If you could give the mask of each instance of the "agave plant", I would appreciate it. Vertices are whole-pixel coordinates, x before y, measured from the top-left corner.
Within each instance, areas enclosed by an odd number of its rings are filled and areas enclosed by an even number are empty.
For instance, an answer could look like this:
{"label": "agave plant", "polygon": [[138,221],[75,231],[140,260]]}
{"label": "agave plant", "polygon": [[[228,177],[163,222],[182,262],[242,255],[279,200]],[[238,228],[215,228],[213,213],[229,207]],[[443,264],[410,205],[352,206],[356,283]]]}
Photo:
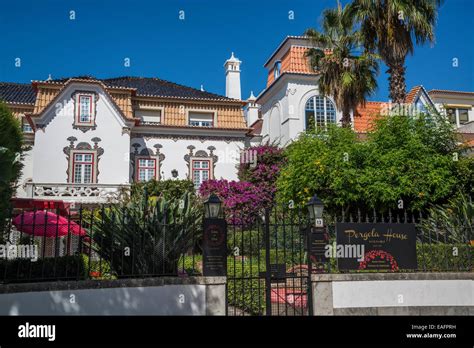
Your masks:
{"label": "agave plant", "polygon": [[96,251],[102,258],[109,263],[112,269],[118,276],[143,275],[176,275],[178,270],[178,261],[182,255],[193,247],[193,243],[200,237],[201,227],[202,209],[190,193],[186,193],[179,199],[173,199],[169,200],[162,197],[144,197],[140,202],[132,201],[105,209],[95,216],[95,222],[92,228],[92,236]]}
{"label": "agave plant", "polygon": [[463,195],[451,200],[445,205],[434,205],[430,208],[428,217],[422,221],[421,225],[424,237],[436,241],[452,243],[465,243],[473,238],[474,226],[474,204],[471,199]]}

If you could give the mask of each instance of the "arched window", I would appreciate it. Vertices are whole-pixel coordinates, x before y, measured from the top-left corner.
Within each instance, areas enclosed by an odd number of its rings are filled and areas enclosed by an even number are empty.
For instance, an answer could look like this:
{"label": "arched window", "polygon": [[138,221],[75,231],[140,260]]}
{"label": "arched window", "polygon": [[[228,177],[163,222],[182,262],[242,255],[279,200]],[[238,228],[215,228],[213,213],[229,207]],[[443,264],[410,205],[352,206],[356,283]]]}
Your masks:
{"label": "arched window", "polygon": [[329,99],[325,97],[319,96],[314,96],[309,98],[305,106],[305,120],[306,130],[312,130],[316,127],[324,127],[328,124],[332,123],[336,123],[336,110],[333,103]]}

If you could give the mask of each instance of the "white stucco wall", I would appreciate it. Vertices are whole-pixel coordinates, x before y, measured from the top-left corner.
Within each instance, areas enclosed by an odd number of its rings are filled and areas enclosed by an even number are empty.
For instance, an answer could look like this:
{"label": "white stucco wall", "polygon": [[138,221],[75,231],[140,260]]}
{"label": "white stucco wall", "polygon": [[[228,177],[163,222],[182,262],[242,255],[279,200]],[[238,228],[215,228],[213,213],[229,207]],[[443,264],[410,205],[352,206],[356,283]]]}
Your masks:
{"label": "white stucco wall", "polygon": [[[218,156],[214,171],[214,178],[218,179],[237,180],[237,171],[236,166],[239,162],[240,156],[240,149],[243,149],[245,144],[244,140],[227,141],[221,140],[208,140],[202,141],[197,139],[187,138],[174,140],[173,138],[156,135],[152,137],[138,137],[132,134],[131,145],[136,143],[141,145],[139,152],[145,147],[151,149],[156,154],[155,144],[162,144],[160,151],[166,158],[161,162],[160,175],[160,179],[168,179],[172,178],[171,171],[177,169],[179,179],[186,179],[189,172],[189,169],[184,158],[185,155],[189,154],[187,147],[191,145],[195,147],[194,154],[201,150],[209,154],[208,147],[212,146],[216,148],[213,153]],[[130,152],[135,150],[131,147]]]}
{"label": "white stucco wall", "polygon": [[[261,105],[263,122],[262,131],[262,136],[270,141],[279,140],[280,146],[284,146],[299,136],[299,134],[305,130],[305,105],[309,98],[320,94],[316,77],[292,77],[278,82],[258,101]],[[340,123],[343,114],[337,110],[336,117],[336,122]]]}
{"label": "white stucco wall", "polygon": [[18,186],[16,192],[16,197],[21,198],[26,198],[27,194],[24,185],[26,181],[32,180],[33,176],[33,147],[29,150],[24,152],[23,155],[22,162],[23,166],[22,170],[21,175],[18,181]]}
{"label": "white stucco wall", "polygon": [[[43,119],[48,121],[43,129],[36,130],[33,161],[33,182],[38,183],[67,183],[68,160],[62,149],[69,145],[68,137],[73,136],[77,138],[76,145],[81,142],[87,142],[93,146],[92,138],[97,137],[102,140],[97,144],[105,150],[98,163],[98,169],[99,173],[97,179],[99,184],[121,184],[129,182],[129,159],[130,137],[128,133],[123,133],[122,129],[126,126],[120,118],[119,114],[108,97],[100,87],[93,85],[86,85],[75,83],[69,86],[62,93],[59,102],[64,105],[62,113],[55,105],[46,110]],[[73,100],[70,95],[76,90],[93,91],[99,94],[99,98],[97,102],[96,129],[84,132],[78,129],[73,129],[74,116]]]}
{"label": "white stucco wall", "polygon": [[377,281],[341,281],[332,283],[333,299],[333,308],[339,308],[387,307],[398,306],[474,306],[473,289],[474,291],[472,280],[457,280],[409,280]]}

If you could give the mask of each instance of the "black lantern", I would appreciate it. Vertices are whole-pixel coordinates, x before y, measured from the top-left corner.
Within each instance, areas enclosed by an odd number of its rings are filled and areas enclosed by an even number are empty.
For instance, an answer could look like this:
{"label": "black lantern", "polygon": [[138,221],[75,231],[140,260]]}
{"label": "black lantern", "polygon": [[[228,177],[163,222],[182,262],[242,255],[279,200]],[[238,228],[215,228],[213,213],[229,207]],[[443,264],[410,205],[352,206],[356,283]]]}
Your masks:
{"label": "black lantern", "polygon": [[214,194],[211,194],[208,198],[204,203],[205,211],[205,217],[208,218],[217,218],[221,216],[222,203],[220,199]]}
{"label": "black lantern", "polygon": [[178,171],[175,169],[174,168],[171,172],[171,174],[173,178],[177,178],[178,176]]}
{"label": "black lantern", "polygon": [[319,220],[320,221],[322,221],[324,207],[324,203],[320,200],[318,196],[315,194],[310,200],[307,205],[310,217],[311,222],[315,223]]}

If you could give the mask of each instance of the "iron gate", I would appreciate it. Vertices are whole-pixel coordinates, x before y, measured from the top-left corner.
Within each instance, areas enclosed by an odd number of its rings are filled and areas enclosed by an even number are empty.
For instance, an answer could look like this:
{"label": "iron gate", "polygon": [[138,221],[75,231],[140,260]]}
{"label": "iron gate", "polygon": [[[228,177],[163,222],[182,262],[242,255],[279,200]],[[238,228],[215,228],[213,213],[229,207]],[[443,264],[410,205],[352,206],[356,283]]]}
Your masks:
{"label": "iron gate", "polygon": [[227,288],[227,315],[311,315],[311,283],[310,278],[311,264],[307,262],[307,243],[306,230],[309,225],[304,213],[297,209],[280,209],[275,207],[267,210],[260,216],[255,215],[243,221],[237,216],[233,216],[234,223],[228,225],[228,247],[231,252],[228,261]]}

